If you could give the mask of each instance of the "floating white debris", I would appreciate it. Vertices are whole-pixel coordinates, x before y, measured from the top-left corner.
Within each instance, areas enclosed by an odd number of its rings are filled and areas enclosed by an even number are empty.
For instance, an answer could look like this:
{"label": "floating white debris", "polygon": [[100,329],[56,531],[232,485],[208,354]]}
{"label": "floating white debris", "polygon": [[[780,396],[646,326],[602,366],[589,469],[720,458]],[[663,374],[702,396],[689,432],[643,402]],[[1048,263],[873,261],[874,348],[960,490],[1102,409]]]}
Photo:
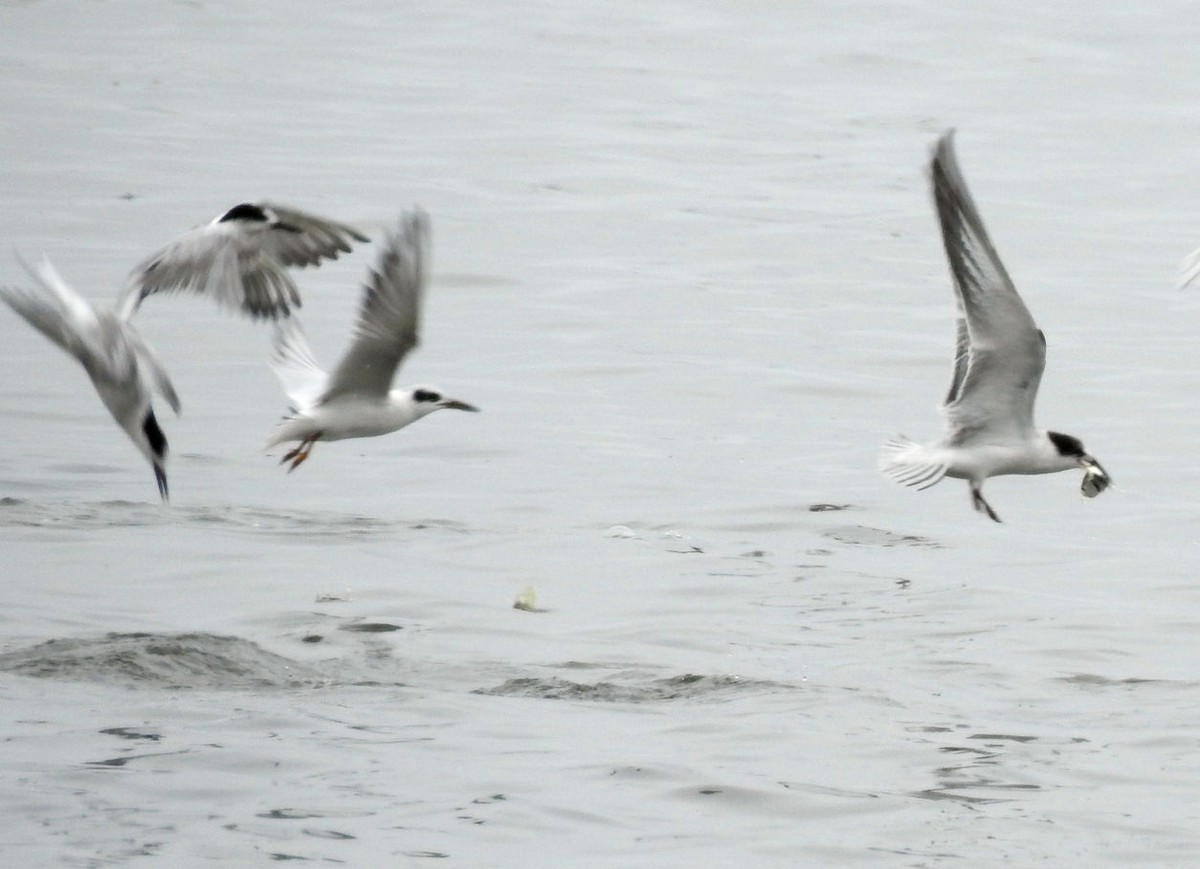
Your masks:
{"label": "floating white debris", "polygon": [[605,532],[605,536],[612,538],[633,538],[637,536],[633,530],[627,526],[623,525],[614,525]]}

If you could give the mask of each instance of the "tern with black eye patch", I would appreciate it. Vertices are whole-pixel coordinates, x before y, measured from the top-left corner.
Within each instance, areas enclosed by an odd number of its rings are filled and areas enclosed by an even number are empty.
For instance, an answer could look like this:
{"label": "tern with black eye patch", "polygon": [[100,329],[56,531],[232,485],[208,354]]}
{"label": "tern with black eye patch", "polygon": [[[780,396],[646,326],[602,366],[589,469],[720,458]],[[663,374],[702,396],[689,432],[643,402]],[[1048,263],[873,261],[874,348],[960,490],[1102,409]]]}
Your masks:
{"label": "tern with black eye patch", "polygon": [[428,218],[420,210],[403,216],[396,230],[388,234],[366,284],[352,342],[335,369],[329,374],[317,365],[301,328],[293,317],[276,325],[272,365],[292,405],[292,414],[281,423],[264,447],[268,450],[280,444],[299,440],[299,445],[285,453],[280,463],[290,462],[289,473],[306,460],[316,442],[376,436],[396,431],[435,411],[445,409],[476,411],[474,406],[445,396],[441,391],[425,386],[408,389],[391,389],[391,383],[403,359],[417,346],[426,274]]}
{"label": "tern with black eye patch", "polygon": [[920,445],[900,435],[886,443],[880,457],[880,471],[900,484],[925,489],[948,477],[968,480],[973,507],[998,523],[1001,519],[982,495],[983,482],[990,477],[1009,474],[1046,474],[1082,467],[1085,473],[1081,491],[1091,498],[1111,485],[1111,478],[1076,436],[1034,428],[1033,410],[1045,364],[1046,342],[992,245],[957,163],[951,130],[936,143],[929,172],[944,245],[954,283],[958,311],[955,359],[951,385],[941,409],[948,430],[940,440]]}
{"label": "tern with black eye patch", "polygon": [[0,298],[35,328],[82,364],[102,401],[114,419],[152,466],[161,498],[169,499],[166,472],[167,440],[155,417],[152,407],[151,388],[160,393],[178,415],[180,402],[165,370],[155,354],[130,322],[118,312],[95,307],[66,283],[47,258],[36,269],[18,260],[42,290],[37,292],[8,287],[0,287]]}

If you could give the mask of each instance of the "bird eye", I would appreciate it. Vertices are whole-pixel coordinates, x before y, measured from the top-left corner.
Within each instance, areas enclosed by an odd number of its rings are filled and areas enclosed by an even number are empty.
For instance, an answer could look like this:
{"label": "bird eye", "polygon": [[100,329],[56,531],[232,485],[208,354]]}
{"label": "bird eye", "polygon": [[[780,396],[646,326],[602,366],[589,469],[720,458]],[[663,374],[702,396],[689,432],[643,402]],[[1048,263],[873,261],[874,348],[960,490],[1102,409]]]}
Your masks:
{"label": "bird eye", "polygon": [[430,390],[420,389],[414,390],[414,399],[418,402],[436,402],[441,400],[441,396],[436,392]]}

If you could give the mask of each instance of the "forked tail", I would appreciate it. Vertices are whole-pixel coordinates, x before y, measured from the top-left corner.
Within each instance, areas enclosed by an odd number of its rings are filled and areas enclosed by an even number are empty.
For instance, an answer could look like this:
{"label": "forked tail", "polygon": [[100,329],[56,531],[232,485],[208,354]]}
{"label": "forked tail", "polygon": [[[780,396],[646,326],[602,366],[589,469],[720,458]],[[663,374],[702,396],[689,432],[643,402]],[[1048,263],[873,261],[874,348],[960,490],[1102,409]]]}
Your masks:
{"label": "forked tail", "polygon": [[941,461],[925,447],[912,441],[903,435],[890,438],[882,447],[879,458],[879,469],[886,476],[902,485],[925,489],[937,484],[945,475],[948,469],[945,463]]}

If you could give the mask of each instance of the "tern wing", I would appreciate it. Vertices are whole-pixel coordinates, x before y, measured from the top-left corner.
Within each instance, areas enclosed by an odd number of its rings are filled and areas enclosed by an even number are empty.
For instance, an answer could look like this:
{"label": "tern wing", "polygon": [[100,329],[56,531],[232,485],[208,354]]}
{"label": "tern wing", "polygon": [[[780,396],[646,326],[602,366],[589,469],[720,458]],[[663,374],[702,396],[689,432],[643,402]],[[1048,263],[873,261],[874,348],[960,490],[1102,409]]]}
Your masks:
{"label": "tern wing", "polygon": [[263,234],[263,250],[284,266],[304,267],[316,265],[326,259],[336,259],[339,255],[351,251],[351,242],[368,242],[368,238],[353,227],[294,209],[269,203],[262,203],[261,207],[275,213],[283,227],[274,227]]}
{"label": "tern wing", "polygon": [[187,231],[137,265],[131,272],[118,302],[118,315],[125,319],[130,318],[145,298],[156,293],[180,291],[211,296],[221,305],[257,318],[271,318],[287,315],[293,306],[300,306],[299,292],[284,269],[264,247],[262,240],[270,235],[269,229],[249,236],[234,222],[208,224]]}
{"label": "tern wing", "polygon": [[27,273],[43,288],[40,292],[11,287],[0,289],[4,301],[35,328],[54,343],[89,367],[102,362],[102,348],[98,339],[99,321],[95,310],[90,303],[66,283],[49,260],[45,257],[37,267],[31,266],[18,256],[18,260]]}
{"label": "tern wing", "polygon": [[159,357],[151,347],[129,323],[124,323],[124,331],[126,338],[136,354],[141,372],[147,376],[154,389],[166,400],[177,416],[181,413],[181,403],[167,372]]}
{"label": "tern wing", "polygon": [[325,390],[328,375],[316,362],[301,326],[295,317],[290,317],[276,324],[271,364],[296,412],[303,413],[318,403]]}
{"label": "tern wing", "polygon": [[1179,278],[1179,285],[1181,289],[1188,289],[1200,276],[1200,247],[1190,253],[1183,261]]}
{"label": "tern wing", "polygon": [[951,440],[960,443],[986,431],[988,437],[1025,434],[1033,427],[1033,409],[1045,362],[1045,339],[1016,290],[988,236],[957,163],[951,130],[939,140],[929,170],[946,253],[955,285],[958,313],[954,375],[942,409],[948,421]]}
{"label": "tern wing", "polygon": [[102,400],[119,423],[125,426],[134,410],[149,403],[139,376],[139,362],[128,326],[110,311],[98,311],[63,280],[47,258],[34,268],[18,258],[22,265],[42,287],[42,292],[0,287],[0,297],[40,332],[77,359],[86,370]]}
{"label": "tern wing", "polygon": [[398,367],[406,355],[418,344],[420,315],[425,283],[425,264],[429,227],[428,217],[420,210],[403,215],[396,230],[388,234],[375,267],[369,274],[358,319],[350,346],[330,377],[324,401],[351,394],[377,399],[385,398]]}

